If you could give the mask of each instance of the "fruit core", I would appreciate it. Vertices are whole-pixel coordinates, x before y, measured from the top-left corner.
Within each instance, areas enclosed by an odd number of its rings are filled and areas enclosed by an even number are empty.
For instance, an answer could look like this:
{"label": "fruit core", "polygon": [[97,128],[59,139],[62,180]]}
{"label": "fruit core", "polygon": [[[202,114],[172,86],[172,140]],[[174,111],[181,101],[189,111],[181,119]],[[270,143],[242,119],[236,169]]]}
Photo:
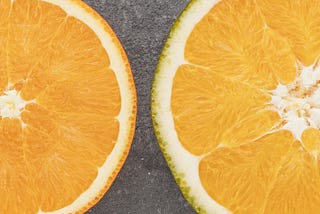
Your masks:
{"label": "fruit core", "polygon": [[276,89],[272,91],[272,100],[273,108],[278,112],[282,119],[283,129],[286,129],[292,132],[296,139],[301,140],[302,133],[307,129],[310,128],[320,129],[320,65],[311,65],[313,66],[305,67],[301,66],[298,70],[298,75],[295,81],[289,84],[285,85],[279,83]]}
{"label": "fruit core", "polygon": [[20,119],[21,112],[24,110],[25,106],[31,102],[33,101],[26,101],[21,98],[20,93],[14,89],[12,90],[6,90],[0,97],[0,116],[3,118],[10,118],[10,119],[14,118],[18,118]]}

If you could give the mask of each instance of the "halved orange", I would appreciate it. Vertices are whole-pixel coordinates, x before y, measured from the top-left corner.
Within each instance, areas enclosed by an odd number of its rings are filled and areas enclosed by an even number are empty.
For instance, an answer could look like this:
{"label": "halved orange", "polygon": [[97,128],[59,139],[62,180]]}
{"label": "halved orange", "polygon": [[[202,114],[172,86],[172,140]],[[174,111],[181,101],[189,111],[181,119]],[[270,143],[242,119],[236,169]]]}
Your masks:
{"label": "halved orange", "polygon": [[175,24],[163,51],[154,79],[152,101],[153,121],[160,146],[183,193],[198,213],[320,213],[320,63],[320,1],[313,0],[193,0],[187,7]]}
{"label": "halved orange", "polygon": [[0,0],[0,165],[0,214],[67,213],[83,213],[97,202],[109,188],[124,162],[129,151],[135,128],[136,106],[136,93],[131,71],[126,55],[117,38],[105,20],[86,4],[79,0]]}

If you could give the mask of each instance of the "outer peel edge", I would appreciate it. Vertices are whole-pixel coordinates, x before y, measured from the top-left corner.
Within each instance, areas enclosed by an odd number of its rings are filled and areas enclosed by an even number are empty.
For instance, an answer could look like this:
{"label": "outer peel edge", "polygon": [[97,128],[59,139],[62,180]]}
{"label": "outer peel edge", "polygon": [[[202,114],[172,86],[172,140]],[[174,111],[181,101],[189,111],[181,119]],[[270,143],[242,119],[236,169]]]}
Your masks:
{"label": "outer peel edge", "polygon": [[[193,155],[183,148],[174,129],[174,123],[171,114],[171,105],[170,103],[173,78],[178,67],[183,64],[187,64],[184,58],[184,49],[187,39],[196,23],[200,21],[202,18],[219,0],[192,0],[187,6],[174,24],[165,44],[156,69],[153,83],[151,99],[151,109],[154,128],[157,139],[163,154],[180,189],[184,196],[197,213],[230,213],[227,209],[214,201],[205,191],[201,184],[198,172],[198,168],[201,158]],[[170,134],[168,130],[172,130]]]}

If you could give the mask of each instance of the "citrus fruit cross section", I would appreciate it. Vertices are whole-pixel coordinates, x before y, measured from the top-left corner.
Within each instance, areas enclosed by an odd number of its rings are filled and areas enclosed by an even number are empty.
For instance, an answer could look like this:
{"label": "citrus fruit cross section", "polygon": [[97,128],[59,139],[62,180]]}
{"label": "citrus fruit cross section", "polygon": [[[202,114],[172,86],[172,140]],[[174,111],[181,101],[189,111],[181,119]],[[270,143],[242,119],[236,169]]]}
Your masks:
{"label": "citrus fruit cross section", "polygon": [[154,125],[160,146],[183,193],[198,213],[317,213],[320,209],[320,70],[319,62],[320,56],[320,1],[309,0],[195,0],[190,3],[174,25],[164,49],[157,68],[153,85],[152,108]]}
{"label": "citrus fruit cross section", "polygon": [[76,213],[84,213],[102,198],[113,182],[127,157],[134,133],[136,112],[136,95],[132,74],[125,52],[113,31],[101,16],[81,0],[0,0],[0,214],[20,214],[53,213],[57,214]]}

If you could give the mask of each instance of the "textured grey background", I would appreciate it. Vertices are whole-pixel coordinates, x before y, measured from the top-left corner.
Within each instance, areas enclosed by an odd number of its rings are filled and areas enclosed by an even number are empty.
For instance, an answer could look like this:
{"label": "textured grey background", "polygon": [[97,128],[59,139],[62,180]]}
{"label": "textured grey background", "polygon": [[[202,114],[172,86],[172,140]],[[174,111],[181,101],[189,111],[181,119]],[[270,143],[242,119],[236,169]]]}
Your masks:
{"label": "textured grey background", "polygon": [[100,13],[108,22],[112,27],[125,48],[132,67],[138,94],[138,113],[136,133],[130,154],[122,170],[111,188],[102,200],[93,208],[87,213],[92,214],[166,214],[177,213],[191,214],[195,213],[182,196],[168,168],[160,151],[155,137],[153,132],[152,123],[150,115],[150,94],[153,76],[155,67],[165,40],[172,25],[189,0],[84,0]]}

